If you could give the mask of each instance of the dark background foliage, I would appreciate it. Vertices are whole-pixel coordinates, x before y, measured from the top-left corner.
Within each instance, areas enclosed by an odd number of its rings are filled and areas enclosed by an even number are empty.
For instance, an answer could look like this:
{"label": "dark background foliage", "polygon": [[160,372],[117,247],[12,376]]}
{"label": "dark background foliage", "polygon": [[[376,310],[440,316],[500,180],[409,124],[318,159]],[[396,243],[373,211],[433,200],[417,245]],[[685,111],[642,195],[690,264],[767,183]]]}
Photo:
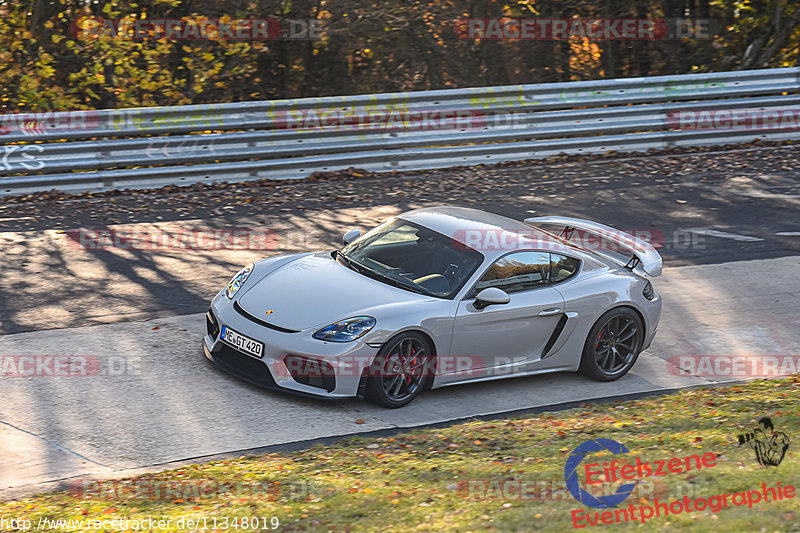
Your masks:
{"label": "dark background foliage", "polygon": [[[531,83],[788,66],[796,65],[800,43],[800,2],[789,0],[531,0],[507,3],[495,0],[382,1],[332,0],[254,1],[234,0],[142,0],[135,2],[116,0],[96,4],[82,0],[0,0],[0,110],[105,108],[220,102]],[[460,38],[455,29],[457,20],[470,17],[546,17],[703,18],[713,20],[712,36],[701,39],[624,41],[620,40],[517,41],[469,40]],[[74,37],[69,24],[84,17],[174,19],[185,17],[275,18],[286,20],[317,20],[324,28],[320,39],[253,41],[217,40],[142,40]]]}

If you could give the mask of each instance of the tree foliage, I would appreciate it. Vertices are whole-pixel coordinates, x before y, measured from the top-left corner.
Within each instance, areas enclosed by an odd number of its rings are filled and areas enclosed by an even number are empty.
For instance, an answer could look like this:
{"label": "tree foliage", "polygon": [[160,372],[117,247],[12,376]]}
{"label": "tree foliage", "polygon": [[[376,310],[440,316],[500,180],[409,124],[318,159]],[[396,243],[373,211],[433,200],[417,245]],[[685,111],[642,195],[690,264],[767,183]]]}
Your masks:
{"label": "tree foliage", "polygon": [[[217,0],[110,0],[99,3],[83,0],[0,0],[0,109],[75,109],[150,106],[498,85],[787,66],[796,65],[800,46],[800,3],[789,0],[525,0],[508,3],[495,0],[406,0],[397,3],[374,0]],[[713,20],[713,35],[705,39],[616,41],[573,38],[569,40],[467,40],[456,32],[456,21],[474,17],[536,17],[705,18]],[[319,39],[231,40],[129,39],[103,35],[92,39],[75,32],[76,23],[86,17],[101,17],[132,22],[137,19],[258,18],[316,21],[323,27]]]}

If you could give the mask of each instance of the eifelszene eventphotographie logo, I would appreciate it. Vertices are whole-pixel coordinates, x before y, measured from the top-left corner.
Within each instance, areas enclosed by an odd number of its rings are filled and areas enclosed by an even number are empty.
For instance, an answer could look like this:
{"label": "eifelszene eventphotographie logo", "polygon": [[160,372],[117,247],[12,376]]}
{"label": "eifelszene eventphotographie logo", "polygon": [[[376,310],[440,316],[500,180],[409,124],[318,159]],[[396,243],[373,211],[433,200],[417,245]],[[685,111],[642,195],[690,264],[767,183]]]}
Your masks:
{"label": "eifelszene eventphotographie logo", "polygon": [[[564,472],[567,490],[579,503],[595,510],[577,509],[571,511],[573,527],[577,529],[617,523],[636,522],[643,524],[649,520],[708,510],[715,513],[729,507],[745,506],[752,509],[754,505],[771,503],[796,497],[796,487],[787,483],[776,482],[768,485],[765,481],[752,488],[735,492],[722,492],[711,495],[685,495],[680,499],[667,499],[656,497],[651,501],[645,499],[632,503],[626,501],[641,481],[671,474],[681,474],[716,467],[719,454],[712,452],[648,461],[631,452],[621,443],[610,439],[598,438],[583,442],[571,452],[566,461]],[[751,442],[761,464],[775,464],[781,460],[788,446],[788,437],[779,432],[775,432],[769,419],[760,419],[758,430],[739,436],[740,443]],[[624,481],[632,482],[619,485],[613,494],[601,493],[596,488]],[[610,452],[616,459],[603,461],[602,455]],[[596,453],[601,455],[588,460],[588,455]]]}
{"label": "eifelszene eventphotographie logo", "polygon": [[[702,455],[692,454],[682,458],[674,457],[652,461],[643,460],[638,454],[635,458],[623,458],[606,461],[583,462],[588,454],[607,451],[616,456],[630,454],[628,448],[619,442],[604,437],[585,441],[574,449],[566,460],[564,472],[567,489],[578,502],[588,507],[603,509],[617,506],[626,500],[635,489],[636,483],[647,478],[654,478],[716,467],[717,455],[711,451]],[[595,488],[605,483],[616,483],[620,481],[633,481],[619,486],[614,494],[597,496],[583,487]],[[585,482],[584,486],[580,482],[581,478]]]}

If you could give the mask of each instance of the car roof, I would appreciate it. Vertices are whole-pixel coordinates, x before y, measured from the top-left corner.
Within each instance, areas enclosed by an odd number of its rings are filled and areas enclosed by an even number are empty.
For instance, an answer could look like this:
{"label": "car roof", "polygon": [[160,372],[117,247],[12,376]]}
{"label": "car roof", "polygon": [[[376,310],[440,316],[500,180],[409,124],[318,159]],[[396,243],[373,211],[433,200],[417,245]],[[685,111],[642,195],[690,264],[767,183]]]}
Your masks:
{"label": "car roof", "polygon": [[563,251],[565,244],[572,249],[577,249],[564,241],[555,243],[551,234],[511,218],[472,208],[444,206],[417,209],[401,214],[396,217],[431,229],[466,246],[476,249],[488,258],[501,256],[513,249],[501,246],[475,246],[475,242],[488,242],[490,237],[492,242],[521,244],[520,233],[526,238],[530,238],[530,248],[545,250],[555,247]]}
{"label": "car roof", "polygon": [[399,218],[413,222],[429,228],[450,238],[458,238],[463,231],[468,229],[487,230],[509,230],[516,231],[533,229],[522,222],[504,216],[486,212],[478,209],[447,206],[438,206],[416,209],[397,216]]}

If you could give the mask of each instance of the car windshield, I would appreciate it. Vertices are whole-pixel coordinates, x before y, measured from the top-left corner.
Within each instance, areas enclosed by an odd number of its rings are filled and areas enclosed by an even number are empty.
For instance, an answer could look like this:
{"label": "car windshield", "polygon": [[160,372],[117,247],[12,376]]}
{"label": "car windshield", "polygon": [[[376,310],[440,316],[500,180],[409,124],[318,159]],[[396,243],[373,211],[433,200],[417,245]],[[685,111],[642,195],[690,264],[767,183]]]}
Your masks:
{"label": "car windshield", "polygon": [[383,282],[426,295],[450,299],[454,297],[466,281],[484,260],[482,254],[430,229],[395,218],[379,226],[343,248],[339,256],[341,262],[354,270]]}

